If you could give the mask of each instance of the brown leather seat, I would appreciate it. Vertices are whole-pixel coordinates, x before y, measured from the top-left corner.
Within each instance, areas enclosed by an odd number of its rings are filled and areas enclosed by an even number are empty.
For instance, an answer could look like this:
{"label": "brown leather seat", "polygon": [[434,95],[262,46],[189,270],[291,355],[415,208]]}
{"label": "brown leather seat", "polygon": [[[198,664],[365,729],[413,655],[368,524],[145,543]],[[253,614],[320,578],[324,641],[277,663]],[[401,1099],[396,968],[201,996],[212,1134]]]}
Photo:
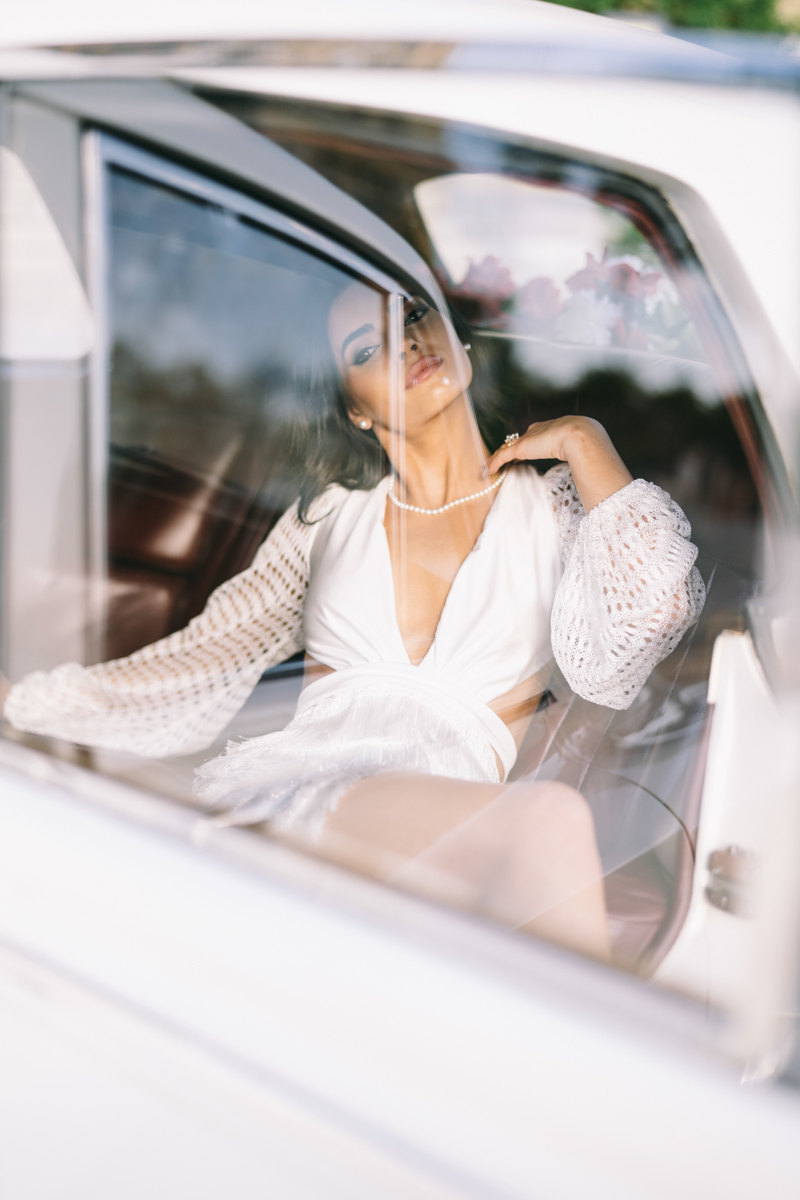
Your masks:
{"label": "brown leather seat", "polygon": [[108,530],[109,560],[109,589],[104,658],[121,657],[182,627],[202,609],[213,588],[247,567],[280,513],[257,494],[229,480],[211,476],[186,465],[160,457],[146,447],[110,447]]}

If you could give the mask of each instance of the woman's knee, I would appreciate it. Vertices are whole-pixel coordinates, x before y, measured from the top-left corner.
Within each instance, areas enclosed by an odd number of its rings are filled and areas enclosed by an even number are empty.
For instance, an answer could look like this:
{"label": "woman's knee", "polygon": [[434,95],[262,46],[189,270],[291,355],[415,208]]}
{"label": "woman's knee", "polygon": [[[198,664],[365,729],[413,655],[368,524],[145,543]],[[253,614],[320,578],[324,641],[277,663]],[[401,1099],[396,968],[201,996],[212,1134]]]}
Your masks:
{"label": "woman's knee", "polygon": [[533,822],[538,824],[547,823],[556,831],[574,838],[595,840],[595,830],[594,819],[591,808],[584,796],[574,787],[558,781],[535,785],[534,801],[529,810]]}

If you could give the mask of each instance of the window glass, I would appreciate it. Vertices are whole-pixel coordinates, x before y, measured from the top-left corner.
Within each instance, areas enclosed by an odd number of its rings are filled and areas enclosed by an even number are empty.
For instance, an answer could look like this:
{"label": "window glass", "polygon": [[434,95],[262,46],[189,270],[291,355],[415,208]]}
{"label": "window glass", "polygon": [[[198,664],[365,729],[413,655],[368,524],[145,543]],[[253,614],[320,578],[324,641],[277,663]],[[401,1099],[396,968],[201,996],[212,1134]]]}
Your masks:
{"label": "window glass", "polygon": [[247,565],[282,510],[294,499],[286,458],[295,396],[314,371],[312,326],[315,320],[324,333],[326,305],[350,281],[340,270],[225,209],[166,188],[114,166],[109,171],[109,219],[111,354],[109,397],[108,558],[111,593],[105,628],[105,657],[115,658],[180,627],[201,611],[212,588]]}
{"label": "window glass", "polygon": [[[195,805],[211,819],[244,824],[403,888],[651,975],[676,943],[692,894],[706,742],[710,653],[720,631],[742,629],[746,603],[760,587],[755,545],[762,513],[747,452],[757,448],[709,290],[674,229],[643,198],[618,195],[588,168],[489,170],[413,147],[369,157],[319,131],[298,147],[284,128],[284,141],[376,209],[426,255],[445,293],[440,311],[400,285],[376,285],[374,270],[312,249],[298,225],[292,238],[195,178],[190,188],[110,158],[104,167],[107,342],[103,456],[87,470],[88,489],[100,480],[104,569],[90,618],[100,625],[99,651],[15,690],[7,735],[80,758],[97,769]],[[536,446],[518,462],[507,456],[533,423],[541,423]]]}

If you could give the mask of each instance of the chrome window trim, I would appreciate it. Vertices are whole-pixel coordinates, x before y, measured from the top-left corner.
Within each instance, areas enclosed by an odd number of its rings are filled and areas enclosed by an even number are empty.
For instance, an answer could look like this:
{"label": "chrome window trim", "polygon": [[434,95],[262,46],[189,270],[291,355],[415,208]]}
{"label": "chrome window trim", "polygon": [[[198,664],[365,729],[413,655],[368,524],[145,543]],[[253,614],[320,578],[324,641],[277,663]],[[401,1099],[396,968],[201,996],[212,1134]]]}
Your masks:
{"label": "chrome window trim", "polygon": [[563,29],[538,31],[513,42],[506,35],[493,39],[482,33],[470,38],[455,28],[448,34],[437,33],[430,38],[364,36],[286,37],[189,36],[170,41],[161,39],[96,43],[43,43],[41,48],[53,59],[51,71],[64,75],[77,64],[95,76],[107,75],[112,65],[118,74],[166,73],[215,68],[289,68],[297,70],[413,70],[442,73],[533,73],[554,76],[577,74],[593,77],[609,76],[738,85],[752,84],[753,76],[770,87],[797,87],[798,63],[776,45],[765,46],[751,36],[732,30],[671,29],[670,37],[634,43],[621,31],[607,31],[600,42],[595,31],[577,27],[571,35]]}
{"label": "chrome window trim", "polygon": [[95,324],[95,341],[88,359],[87,399],[84,438],[87,494],[85,508],[86,530],[86,561],[88,580],[87,660],[96,662],[102,655],[102,630],[99,618],[102,612],[103,593],[108,571],[106,482],[108,465],[110,348],[109,339],[107,272],[107,191],[102,136],[94,131],[86,131],[81,138],[81,166],[84,196],[84,235],[86,288]]}

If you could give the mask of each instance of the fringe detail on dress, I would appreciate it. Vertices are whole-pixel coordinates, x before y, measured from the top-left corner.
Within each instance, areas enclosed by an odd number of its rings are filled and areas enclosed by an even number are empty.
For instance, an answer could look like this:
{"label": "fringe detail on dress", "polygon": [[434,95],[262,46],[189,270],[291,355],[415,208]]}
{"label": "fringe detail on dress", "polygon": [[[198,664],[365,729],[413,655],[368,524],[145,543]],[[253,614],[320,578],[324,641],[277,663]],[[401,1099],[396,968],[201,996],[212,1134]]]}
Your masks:
{"label": "fringe detail on dress", "polygon": [[335,810],[344,792],[360,779],[385,773],[408,772],[480,782],[500,782],[494,752],[486,736],[476,736],[475,724],[461,721],[438,700],[421,697],[417,690],[393,685],[391,689],[377,685],[344,689],[304,710],[281,731],[229,745],[224,753],[202,765],[196,773],[195,793],[211,811],[225,814],[225,824],[251,824],[269,822],[274,830],[317,839],[328,816]]}

